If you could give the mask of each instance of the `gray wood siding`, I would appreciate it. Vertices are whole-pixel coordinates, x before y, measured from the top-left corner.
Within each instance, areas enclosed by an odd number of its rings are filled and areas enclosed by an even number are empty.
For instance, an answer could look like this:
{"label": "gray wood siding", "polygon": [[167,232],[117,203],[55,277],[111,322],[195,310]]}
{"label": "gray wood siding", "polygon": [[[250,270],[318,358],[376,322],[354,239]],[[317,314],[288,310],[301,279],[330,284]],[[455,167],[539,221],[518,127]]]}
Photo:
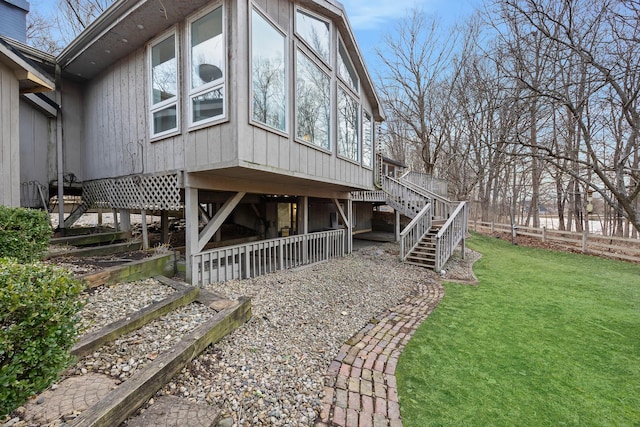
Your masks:
{"label": "gray wood siding", "polygon": [[2,184],[0,188],[0,205],[13,206],[20,206],[20,176],[19,145],[19,85],[13,71],[0,62],[0,177]]}
{"label": "gray wood siding", "polygon": [[[54,175],[50,175],[50,167],[55,164],[55,158],[56,152],[54,142],[51,137],[49,119],[25,101],[20,100],[20,179],[21,185],[24,183],[36,182],[47,187],[50,179],[54,179]],[[21,205],[27,207],[34,207],[41,206],[39,199],[33,200],[32,194],[25,194],[25,191],[21,191]]]}
{"label": "gray wood siding", "polygon": [[[285,175],[293,173],[302,178],[315,179],[352,187],[369,188],[373,185],[372,171],[351,162],[338,158],[335,153],[335,136],[332,141],[333,153],[327,153],[294,140],[294,91],[292,62],[294,57],[293,28],[294,5],[288,0],[259,0],[255,3],[278,24],[283,31],[288,32],[289,88],[288,137],[251,124],[249,113],[250,94],[249,43],[248,23],[251,10],[251,2],[225,1],[227,41],[227,79],[225,90],[227,113],[226,121],[194,130],[188,128],[189,101],[187,83],[188,67],[187,58],[186,21],[177,26],[180,47],[181,93],[179,101],[181,129],[179,135],[149,142],[148,83],[146,45],[115,63],[87,84],[84,96],[84,141],[85,145],[84,176],[86,180],[141,173],[151,173],[186,169],[192,172],[238,165],[265,170]],[[370,111],[367,100],[361,102]],[[336,27],[332,26],[335,40]]]}
{"label": "gray wood siding", "polygon": [[62,104],[64,107],[62,115],[63,139],[63,170],[64,174],[74,174],[80,182],[87,179],[87,173],[91,170],[84,156],[86,152],[90,152],[92,160],[98,163],[103,155],[102,151],[96,152],[89,151],[85,146],[85,127],[92,127],[96,125],[95,123],[87,123],[85,109],[83,103],[83,92],[81,87],[74,83],[68,82],[63,82]]}

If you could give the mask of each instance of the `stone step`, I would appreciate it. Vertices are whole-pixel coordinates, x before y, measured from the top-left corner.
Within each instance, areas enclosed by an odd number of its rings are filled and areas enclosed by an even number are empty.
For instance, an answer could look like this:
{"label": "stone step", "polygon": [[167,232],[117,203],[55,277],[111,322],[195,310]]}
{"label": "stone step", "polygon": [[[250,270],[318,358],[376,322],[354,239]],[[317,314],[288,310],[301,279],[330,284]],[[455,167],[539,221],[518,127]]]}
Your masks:
{"label": "stone step", "polygon": [[151,426],[158,427],[215,427],[218,423],[221,417],[221,411],[217,408],[207,405],[194,403],[187,400],[174,396],[162,396],[154,400],[154,403],[146,408],[142,413],[128,420],[127,427],[147,427]]}

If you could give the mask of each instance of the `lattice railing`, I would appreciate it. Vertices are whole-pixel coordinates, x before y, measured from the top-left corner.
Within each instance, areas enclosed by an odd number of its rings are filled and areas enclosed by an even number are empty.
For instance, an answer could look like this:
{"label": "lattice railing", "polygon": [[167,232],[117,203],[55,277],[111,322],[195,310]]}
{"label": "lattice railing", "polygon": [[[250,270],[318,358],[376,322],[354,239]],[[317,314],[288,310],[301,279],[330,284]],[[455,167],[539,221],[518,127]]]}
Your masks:
{"label": "lattice railing", "polygon": [[182,206],[177,174],[168,174],[164,175],[136,175],[83,182],[83,199],[93,207],[109,209],[179,210]]}

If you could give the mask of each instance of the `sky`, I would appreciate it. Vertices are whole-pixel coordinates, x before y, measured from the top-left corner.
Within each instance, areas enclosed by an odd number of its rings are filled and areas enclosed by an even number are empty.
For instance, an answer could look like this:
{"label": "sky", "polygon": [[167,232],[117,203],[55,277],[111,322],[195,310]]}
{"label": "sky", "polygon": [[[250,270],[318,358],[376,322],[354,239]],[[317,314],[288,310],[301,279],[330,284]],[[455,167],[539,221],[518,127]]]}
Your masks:
{"label": "sky", "polygon": [[[406,17],[410,10],[414,8],[422,9],[428,15],[432,15],[441,19],[442,27],[448,27],[458,21],[463,21],[482,5],[482,0],[339,0],[344,6],[362,54],[370,71],[374,74],[379,62],[375,52],[375,47],[381,44],[384,36],[391,33],[402,18]],[[32,8],[40,11],[45,15],[51,12],[52,8],[57,4],[57,0],[29,0]]]}
{"label": "sky", "polygon": [[459,21],[463,21],[482,5],[482,0],[339,0],[344,6],[362,54],[369,68],[375,71],[379,61],[375,53],[376,46],[380,45],[385,35],[390,34],[401,20],[414,8],[422,9],[428,15],[434,16],[440,19],[443,27],[448,27]]}

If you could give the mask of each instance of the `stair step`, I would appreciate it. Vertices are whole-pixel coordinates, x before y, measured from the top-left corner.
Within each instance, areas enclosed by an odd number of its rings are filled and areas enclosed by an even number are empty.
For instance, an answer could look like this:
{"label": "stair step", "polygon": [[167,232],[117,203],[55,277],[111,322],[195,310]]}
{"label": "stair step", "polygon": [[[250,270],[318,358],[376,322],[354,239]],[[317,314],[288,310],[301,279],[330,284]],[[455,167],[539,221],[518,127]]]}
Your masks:
{"label": "stair step", "polygon": [[421,267],[433,269],[434,267],[434,265],[429,263],[415,262],[410,260],[406,260],[405,263],[407,264],[419,266]]}

